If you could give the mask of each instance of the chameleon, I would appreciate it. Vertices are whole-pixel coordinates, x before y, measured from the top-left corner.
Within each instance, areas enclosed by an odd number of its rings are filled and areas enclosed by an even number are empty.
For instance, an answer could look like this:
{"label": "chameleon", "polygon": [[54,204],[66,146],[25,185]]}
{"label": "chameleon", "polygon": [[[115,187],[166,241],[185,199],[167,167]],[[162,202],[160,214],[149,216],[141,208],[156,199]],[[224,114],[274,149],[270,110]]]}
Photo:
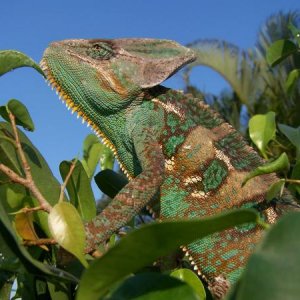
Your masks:
{"label": "chameleon", "polygon": [[[102,212],[85,225],[87,240],[86,252],[90,252],[128,222],[145,207],[151,207],[157,198],[161,206],[157,220],[195,219],[210,216],[235,208],[246,207],[256,208],[267,223],[273,224],[284,211],[289,210],[293,206],[290,198],[267,202],[265,200],[266,193],[271,184],[278,180],[275,174],[266,174],[252,179],[243,187],[242,182],[247,174],[263,162],[257,152],[247,144],[240,134],[216,112],[211,109],[202,99],[195,98],[191,95],[162,86],[161,83],[187,64],[195,60],[196,56],[195,51],[170,40],[143,38],[125,38],[121,39],[71,39],[51,43],[45,51],[40,64],[48,81],[52,85],[71,111],[77,113],[97,134],[113,152],[129,181]],[[247,224],[213,234],[187,245],[182,248],[199,276],[205,281],[215,298],[222,298],[230,286],[237,281],[249,256],[263,234],[263,228],[259,225]]]}

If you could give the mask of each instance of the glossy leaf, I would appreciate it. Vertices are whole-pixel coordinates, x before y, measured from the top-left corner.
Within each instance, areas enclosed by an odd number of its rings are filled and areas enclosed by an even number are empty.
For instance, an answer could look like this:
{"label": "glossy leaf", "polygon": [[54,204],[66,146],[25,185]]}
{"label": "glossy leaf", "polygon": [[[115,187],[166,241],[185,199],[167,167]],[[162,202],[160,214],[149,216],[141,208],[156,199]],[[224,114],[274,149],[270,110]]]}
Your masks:
{"label": "glossy leaf", "polygon": [[93,134],[89,134],[85,139],[83,145],[83,155],[82,164],[89,178],[91,179],[100,160],[101,150],[102,147],[99,138]]}
{"label": "glossy leaf", "polygon": [[271,45],[267,50],[266,55],[266,59],[269,65],[274,66],[278,64],[287,57],[292,54],[297,52],[297,47],[294,43],[289,40],[285,40],[281,39],[283,40],[278,40]]}
{"label": "glossy leaf", "polygon": [[117,289],[109,298],[110,299],[135,300],[164,300],[169,299],[192,300],[197,300],[204,299],[198,297],[190,286],[182,281],[164,274],[154,273],[143,273],[132,277],[130,277],[123,282]]}
{"label": "glossy leaf", "polygon": [[31,131],[34,131],[34,124],[30,115],[25,105],[23,104],[19,101],[15,99],[12,99],[8,101],[7,106],[8,110],[15,116],[17,125],[21,125],[24,129]]}
{"label": "glossy leaf", "polygon": [[266,148],[268,144],[275,136],[276,129],[275,118],[275,113],[273,112],[267,112],[269,113],[263,115],[261,114],[256,115],[252,117],[249,121],[249,134],[251,139],[257,147],[261,152],[264,157],[267,158],[266,152]]}
{"label": "glossy leaf", "polygon": [[294,69],[289,73],[285,83],[285,88],[288,94],[292,93],[296,86],[298,79],[299,81],[300,75],[300,69]]}
{"label": "glossy leaf", "polygon": [[296,154],[297,158],[300,158],[300,127],[294,128],[284,124],[278,124],[278,127],[283,134],[288,138],[291,143],[295,146],[296,150]]}
{"label": "glossy leaf", "polygon": [[216,216],[199,220],[187,221],[165,222],[146,225],[139,229],[131,232],[117,243],[114,247],[110,248],[103,256],[93,262],[87,270],[82,275],[77,295],[77,300],[92,299],[97,299],[104,295],[109,287],[121,279],[149,264],[159,257],[166,255],[181,245],[188,244],[194,240],[224,229],[244,223],[253,222],[257,221],[257,215],[254,210],[244,209],[240,209]]}
{"label": "glossy leaf", "polygon": [[170,275],[179,279],[185,282],[192,287],[194,291],[197,295],[199,300],[205,300],[206,298],[206,294],[205,289],[200,279],[192,270],[188,269],[178,269],[174,271],[170,273]]}
{"label": "glossy leaf", "polygon": [[[34,181],[41,192],[50,204],[53,205],[58,202],[60,191],[60,184],[53,175],[47,163],[43,157],[22,131],[18,130],[22,146],[26,157],[29,164]],[[8,167],[21,176],[24,176],[21,163],[14,146],[9,142],[4,140],[0,140],[0,162]],[[50,234],[48,227],[47,217],[47,213],[41,211],[34,214],[35,215],[35,219],[42,228],[45,233],[49,236]],[[4,122],[0,122],[0,136],[11,138],[13,138],[12,130],[10,124]],[[8,186],[19,193],[26,195],[28,192],[24,187],[14,184],[7,184],[4,189]],[[9,180],[4,174],[0,172],[0,179],[3,183]],[[3,191],[3,187],[0,187],[0,189]]]}
{"label": "glossy leaf", "polygon": [[100,165],[102,170],[109,169],[113,169],[114,160],[114,156],[112,151],[106,146],[103,144],[101,144],[101,150],[100,161]]}
{"label": "glossy leaf", "polygon": [[84,257],[85,237],[85,233],[83,224],[81,219],[76,209],[72,204],[65,202],[60,202],[53,207],[49,214],[48,221],[50,230],[55,240],[66,250],[71,253],[87,268],[87,263]]}
{"label": "glossy leaf", "polygon": [[5,300],[9,300],[11,299],[11,295],[13,284],[15,278],[11,273],[1,270],[0,275],[0,299]]}
{"label": "glossy leaf", "polygon": [[93,175],[96,167],[99,162],[101,167],[102,170],[107,169],[112,169],[113,167],[114,161],[114,157],[112,152],[108,147],[101,143],[100,142],[99,138],[93,134],[89,134],[84,141],[83,146],[83,165],[86,170],[89,177],[90,179]]}
{"label": "glossy leaf", "polygon": [[103,193],[112,198],[114,198],[120,191],[128,182],[127,178],[123,175],[117,173],[109,169],[99,172],[95,177],[95,181],[98,187]]}
{"label": "glossy leaf", "polygon": [[51,296],[51,300],[69,300],[71,299],[71,295],[68,295],[68,291],[66,287],[65,286],[65,290],[62,290],[56,283],[56,285],[48,281],[47,284],[50,296]]}
{"label": "glossy leaf", "polygon": [[[1,185],[0,188],[0,199],[6,199],[4,200],[6,201],[2,200],[2,203],[5,208],[5,211],[9,214],[15,213],[16,212],[20,210],[24,207],[24,198],[27,197],[23,194],[17,192],[12,189],[11,189],[9,185]],[[11,215],[11,219],[15,218]]]}
{"label": "glossy leaf", "polygon": [[31,67],[35,69],[41,74],[45,76],[43,72],[37,63],[36,63],[29,57],[23,53],[18,51],[12,50],[4,50],[0,51],[0,76],[14,69],[21,67]]}
{"label": "glossy leaf", "polygon": [[21,126],[26,130],[30,131],[34,131],[34,124],[30,115],[25,105],[23,104],[19,101],[15,99],[12,99],[8,101],[8,103],[4,106],[0,106],[0,114],[3,119],[10,123],[9,112],[10,112],[15,116],[15,120],[16,124]]}
{"label": "glossy leaf", "polygon": [[99,138],[94,134],[91,134],[87,135],[83,143],[83,158],[86,159],[88,158],[91,147],[95,144],[96,144],[100,143]]}
{"label": "glossy leaf", "polygon": [[[295,164],[292,171],[291,178],[292,179],[300,180],[300,160],[297,160]],[[289,184],[294,188],[295,188],[298,193],[300,194],[300,184],[293,183]]]}
{"label": "glossy leaf", "polygon": [[4,141],[11,143],[12,146],[16,148],[16,144],[14,140],[11,138],[1,135],[0,136],[0,143]]}
{"label": "glossy leaf", "polygon": [[266,195],[266,200],[270,201],[271,200],[279,196],[281,196],[285,184],[285,180],[284,179],[280,179],[280,180],[272,184],[269,188]]}
{"label": "glossy leaf", "polygon": [[[71,203],[76,207],[81,217],[85,221],[89,221],[96,216],[96,204],[93,192],[91,186],[90,181],[81,163],[82,162],[77,161],[74,169],[69,179],[66,187],[70,198]],[[63,161],[59,167],[61,175],[63,180],[65,180],[68,173],[73,162],[67,161]]]}
{"label": "glossy leaf", "polygon": [[[0,253],[1,257],[0,262],[0,276],[5,275],[9,276],[9,274],[13,274],[13,273],[24,269],[23,265],[19,259],[16,255],[14,249],[11,249],[11,245],[8,242],[8,237],[4,235],[8,233],[3,229],[4,230],[0,230]],[[8,222],[8,225],[11,226],[10,222]],[[1,227],[2,226],[2,222],[0,222]]]}
{"label": "glossy leaf", "polygon": [[288,25],[288,29],[292,32],[293,36],[296,40],[298,43],[299,48],[300,46],[300,29],[295,26],[294,25],[291,21],[290,21]]}
{"label": "glossy leaf", "polygon": [[271,162],[267,162],[267,163],[258,167],[252,171],[248,173],[248,174],[245,178],[242,185],[245,185],[247,181],[254,177],[265,174],[281,171],[285,172],[289,170],[290,164],[289,166],[289,161],[286,153],[284,152],[275,160]]}
{"label": "glossy leaf", "polygon": [[236,291],[234,300],[271,300],[294,299],[299,299],[300,291],[300,241],[299,237],[300,225],[300,212],[294,212],[286,215],[279,220],[270,230],[249,260]]}
{"label": "glossy leaf", "polygon": [[[19,161],[17,153],[14,144],[7,140],[8,139],[13,139],[14,141],[14,136],[12,132],[10,124],[4,122],[0,122],[0,138],[1,136],[0,143],[0,162],[2,163],[11,169],[19,175],[23,175],[22,167]],[[8,179],[1,171],[0,173],[0,179],[3,183],[4,182],[8,181]]]}

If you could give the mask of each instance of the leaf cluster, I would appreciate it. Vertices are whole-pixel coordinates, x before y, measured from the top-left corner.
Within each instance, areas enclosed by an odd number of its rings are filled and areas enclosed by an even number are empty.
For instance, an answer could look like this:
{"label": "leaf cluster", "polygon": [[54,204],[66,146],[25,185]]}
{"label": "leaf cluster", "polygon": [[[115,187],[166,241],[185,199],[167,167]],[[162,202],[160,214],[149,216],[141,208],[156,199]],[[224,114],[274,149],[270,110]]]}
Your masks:
{"label": "leaf cluster", "polygon": [[[84,223],[95,217],[96,213],[95,199],[90,182],[94,178],[99,188],[112,198],[126,185],[127,180],[112,170],[114,163],[111,151],[103,146],[94,135],[90,135],[84,140],[82,157],[63,161],[59,166],[62,184],[54,177],[44,158],[19,127],[30,131],[34,131],[34,123],[27,109],[20,101],[13,99],[0,107],[0,114],[5,122],[0,122],[0,298],[9,300],[14,282],[18,287],[14,298],[29,299],[144,299],[210,299],[211,295],[204,284],[191,269],[186,259],[176,256],[176,265],[170,254],[181,246],[218,231],[245,223],[254,222],[262,226],[266,225],[253,210],[245,209],[235,210],[208,218],[190,221],[181,220],[141,225],[147,217],[141,214],[140,223],[131,221],[125,229],[125,237],[117,233],[111,237],[107,244],[99,247],[100,257],[96,258],[84,253],[85,243]],[[264,239],[251,257],[240,280],[231,290],[226,299],[297,299],[300,293],[299,281],[300,277],[299,262],[300,242],[297,235],[300,229],[300,213],[295,212],[282,218],[278,223],[268,230]],[[269,143],[275,139],[275,117],[273,112],[263,116],[257,116],[250,130],[254,142],[266,158],[270,155]],[[39,66],[24,54],[14,51],[0,51],[0,75],[19,67],[32,67],[42,74]],[[288,168],[286,155],[282,155],[278,161],[268,166],[261,167],[254,176],[271,171],[284,170]],[[295,146],[299,147],[297,128],[280,125],[280,130]],[[299,166],[292,171],[298,173]],[[102,171],[96,171],[99,164]]]}

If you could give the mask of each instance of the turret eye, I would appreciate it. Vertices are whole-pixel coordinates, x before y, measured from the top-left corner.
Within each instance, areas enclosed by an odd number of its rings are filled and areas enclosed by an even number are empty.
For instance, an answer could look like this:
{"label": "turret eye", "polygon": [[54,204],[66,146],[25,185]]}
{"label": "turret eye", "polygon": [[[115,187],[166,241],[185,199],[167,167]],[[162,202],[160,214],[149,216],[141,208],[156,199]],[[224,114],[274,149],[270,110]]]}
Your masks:
{"label": "turret eye", "polygon": [[93,50],[94,49],[98,50],[102,48],[101,47],[99,44],[94,44],[93,46]]}
{"label": "turret eye", "polygon": [[91,57],[95,59],[99,59],[104,60],[110,59],[113,55],[114,57],[114,52],[112,47],[110,44],[103,42],[100,42],[93,44],[92,47],[87,50],[87,54]]}

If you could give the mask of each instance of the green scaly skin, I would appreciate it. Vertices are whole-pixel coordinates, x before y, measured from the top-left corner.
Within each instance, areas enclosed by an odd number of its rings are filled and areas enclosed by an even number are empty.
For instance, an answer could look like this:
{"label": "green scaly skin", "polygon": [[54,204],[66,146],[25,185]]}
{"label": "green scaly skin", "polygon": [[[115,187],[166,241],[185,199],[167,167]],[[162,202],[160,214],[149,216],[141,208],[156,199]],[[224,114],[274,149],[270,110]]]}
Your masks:
{"label": "green scaly skin", "polygon": [[[155,197],[160,197],[160,219],[197,218],[213,215],[233,208],[244,207],[259,207],[266,222],[273,223],[285,210],[289,210],[292,205],[284,205],[279,202],[266,205],[264,199],[268,187],[277,180],[275,175],[266,175],[255,178],[241,188],[241,184],[246,174],[262,162],[257,153],[245,143],[236,131],[199,99],[158,85],[183,66],[195,59],[194,52],[172,41],[149,39],[118,39],[116,40],[68,40],[52,43],[45,52],[41,64],[49,81],[58,91],[69,107],[87,121],[103,140],[113,150],[130,182],[126,185],[100,215],[86,225],[87,239],[87,251],[91,251],[126,223]],[[217,299],[223,297],[229,285],[237,280],[249,255],[260,238],[263,231],[261,227],[249,224],[218,233],[189,244],[184,250],[194,265],[194,269],[207,281],[212,292]]]}

